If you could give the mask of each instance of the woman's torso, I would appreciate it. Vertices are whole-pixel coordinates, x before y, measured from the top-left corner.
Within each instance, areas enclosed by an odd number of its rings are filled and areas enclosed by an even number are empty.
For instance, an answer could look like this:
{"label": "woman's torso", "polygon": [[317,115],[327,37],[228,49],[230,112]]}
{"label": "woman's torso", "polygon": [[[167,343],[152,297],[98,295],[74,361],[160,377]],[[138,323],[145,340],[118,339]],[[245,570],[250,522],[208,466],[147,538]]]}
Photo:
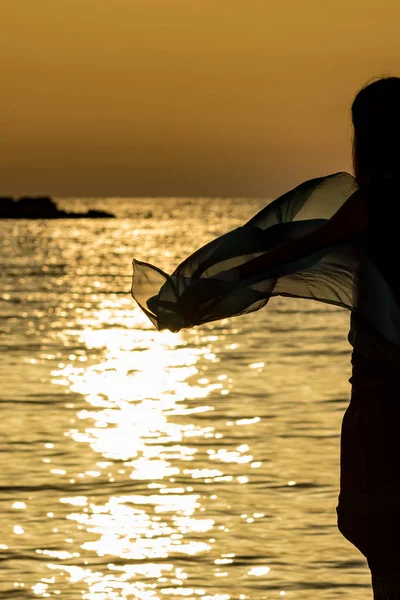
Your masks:
{"label": "woman's torso", "polygon": [[[378,187],[370,187],[366,193],[366,198],[368,214],[368,226],[365,238],[365,250],[367,255],[374,263],[387,282],[400,307],[400,277],[398,273],[397,258],[399,253],[400,237],[399,225],[400,219],[400,178],[386,181]],[[398,378],[400,374],[398,368],[400,353],[392,346],[389,354],[393,362],[387,359],[386,343],[357,312],[351,314],[351,326],[348,339],[354,348],[352,355],[352,376],[350,380],[354,388],[359,389],[378,381],[393,376]]]}
{"label": "woman's torso", "polygon": [[389,285],[400,307],[400,279],[397,260],[399,255],[400,239],[399,223],[400,219],[400,177],[387,181],[375,188],[370,188],[366,195],[368,218],[368,226],[366,234],[366,253],[374,263]]}

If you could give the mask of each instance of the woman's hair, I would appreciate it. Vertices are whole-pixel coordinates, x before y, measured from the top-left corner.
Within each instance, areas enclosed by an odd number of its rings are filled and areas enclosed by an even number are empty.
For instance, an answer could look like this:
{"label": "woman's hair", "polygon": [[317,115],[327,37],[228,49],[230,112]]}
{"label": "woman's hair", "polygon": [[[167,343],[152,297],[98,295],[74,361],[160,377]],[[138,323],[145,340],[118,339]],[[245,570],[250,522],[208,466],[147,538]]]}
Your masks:
{"label": "woman's hair", "polygon": [[364,86],[356,95],[351,107],[352,121],[354,129],[353,138],[353,164],[355,179],[360,186],[379,183],[386,179],[394,177],[400,178],[400,77],[383,77]]}

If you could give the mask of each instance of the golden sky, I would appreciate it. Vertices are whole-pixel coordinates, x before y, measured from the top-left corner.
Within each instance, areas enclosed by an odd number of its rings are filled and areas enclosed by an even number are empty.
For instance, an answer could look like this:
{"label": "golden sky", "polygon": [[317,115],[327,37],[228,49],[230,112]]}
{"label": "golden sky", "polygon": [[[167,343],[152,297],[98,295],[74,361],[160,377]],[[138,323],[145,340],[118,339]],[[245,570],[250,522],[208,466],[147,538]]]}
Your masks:
{"label": "golden sky", "polygon": [[357,90],[374,76],[400,75],[400,0],[54,0],[2,0],[0,7],[0,135],[0,194],[50,194],[57,196],[251,196],[272,197],[309,178],[351,168],[350,128],[350,105]]}

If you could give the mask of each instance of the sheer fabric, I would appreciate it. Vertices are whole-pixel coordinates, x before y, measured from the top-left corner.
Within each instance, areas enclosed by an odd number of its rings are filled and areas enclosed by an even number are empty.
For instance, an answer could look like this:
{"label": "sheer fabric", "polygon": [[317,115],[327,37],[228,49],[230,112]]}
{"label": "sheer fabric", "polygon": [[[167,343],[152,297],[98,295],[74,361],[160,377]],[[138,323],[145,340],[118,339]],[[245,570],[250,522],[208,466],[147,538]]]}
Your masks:
{"label": "sheer fabric", "polygon": [[[274,247],[307,234],[332,216],[358,187],[353,177],[347,172],[340,172],[306,181],[273,201],[243,225],[213,240],[190,255],[169,275],[152,264],[133,259],[132,296],[158,330],[167,329],[174,332],[202,324],[259,310],[265,307],[272,296],[284,296],[310,299],[342,307],[352,312],[352,325],[349,336],[349,342],[361,352],[383,356],[400,369],[400,311],[392,291],[386,280],[366,251],[366,235],[333,245],[322,244],[316,253],[300,256],[293,262],[275,265],[248,278],[238,276],[237,267]],[[387,220],[391,218],[390,206],[385,208]]]}

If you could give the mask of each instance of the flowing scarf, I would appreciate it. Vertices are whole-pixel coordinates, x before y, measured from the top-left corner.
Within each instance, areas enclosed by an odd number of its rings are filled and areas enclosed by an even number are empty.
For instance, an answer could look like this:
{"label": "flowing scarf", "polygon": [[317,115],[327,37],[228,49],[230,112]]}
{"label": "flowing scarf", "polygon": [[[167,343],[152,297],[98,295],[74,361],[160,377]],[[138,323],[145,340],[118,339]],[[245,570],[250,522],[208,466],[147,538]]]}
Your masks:
{"label": "flowing scarf", "polygon": [[366,355],[376,352],[400,368],[400,311],[389,285],[367,253],[365,234],[333,245],[321,242],[321,247],[311,254],[301,254],[290,263],[276,264],[249,277],[239,277],[237,267],[286,242],[306,235],[333,215],[358,187],[354,178],[344,171],[306,181],[274,200],[242,226],[216,238],[191,254],[169,275],[152,264],[133,259],[132,297],[158,330],[168,329],[172,332],[259,310],[266,306],[272,296],[281,296],[310,299],[342,307],[352,312],[352,326],[348,341]]}

